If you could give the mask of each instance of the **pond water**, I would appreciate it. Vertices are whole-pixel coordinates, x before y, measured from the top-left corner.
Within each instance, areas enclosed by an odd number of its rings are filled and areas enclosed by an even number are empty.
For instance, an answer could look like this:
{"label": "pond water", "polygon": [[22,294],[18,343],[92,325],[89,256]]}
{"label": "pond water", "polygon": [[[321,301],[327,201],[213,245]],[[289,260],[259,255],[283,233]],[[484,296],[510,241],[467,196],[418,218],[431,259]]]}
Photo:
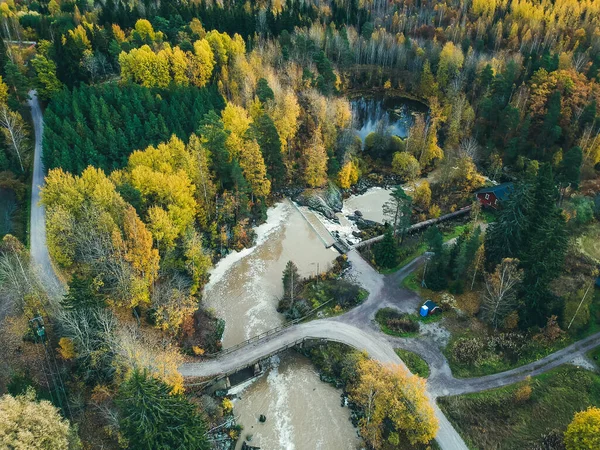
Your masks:
{"label": "pond water", "polygon": [[374,97],[366,97],[350,100],[353,118],[353,128],[356,132],[363,142],[370,133],[376,131],[381,128],[390,134],[405,138],[408,136],[408,131],[414,120],[414,114],[419,113],[427,113],[428,109],[426,105],[409,99],[398,97],[388,97],[376,96]]}
{"label": "pond water", "polygon": [[383,205],[390,199],[391,189],[387,189],[376,187],[368,189],[364,194],[358,195],[354,195],[345,200],[344,201],[343,213],[347,215],[354,214],[354,212],[358,210],[363,214],[363,218],[377,222],[382,223],[384,222]]}

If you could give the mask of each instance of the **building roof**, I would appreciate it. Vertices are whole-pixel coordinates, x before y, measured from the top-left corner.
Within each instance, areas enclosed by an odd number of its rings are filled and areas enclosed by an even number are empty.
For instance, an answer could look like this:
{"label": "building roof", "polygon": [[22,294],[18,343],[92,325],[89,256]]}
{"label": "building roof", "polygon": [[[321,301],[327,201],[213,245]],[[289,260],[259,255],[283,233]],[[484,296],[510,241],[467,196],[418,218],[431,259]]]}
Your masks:
{"label": "building roof", "polygon": [[509,183],[504,183],[493,186],[486,188],[481,189],[476,192],[476,194],[485,193],[493,193],[497,199],[501,200],[505,200],[508,196],[513,187],[513,182],[507,182]]}
{"label": "building roof", "polygon": [[436,303],[431,300],[427,300],[424,304],[424,306],[425,306],[431,311],[438,306]]}
{"label": "building roof", "polygon": [[600,277],[597,277],[595,285],[600,288]]}

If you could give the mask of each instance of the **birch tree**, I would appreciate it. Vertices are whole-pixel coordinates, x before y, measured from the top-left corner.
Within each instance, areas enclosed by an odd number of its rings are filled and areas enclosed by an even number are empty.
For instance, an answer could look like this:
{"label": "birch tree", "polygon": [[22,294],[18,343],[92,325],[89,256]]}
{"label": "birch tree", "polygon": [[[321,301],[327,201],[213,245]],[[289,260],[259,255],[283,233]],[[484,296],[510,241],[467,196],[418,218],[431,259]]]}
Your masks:
{"label": "birch tree", "polygon": [[484,295],[482,306],[486,320],[497,329],[499,325],[507,315],[513,311],[516,305],[516,291],[523,278],[523,271],[518,268],[519,260],[514,258],[504,258],[501,263],[497,265],[493,273],[489,274],[486,278],[486,289]]}
{"label": "birch tree", "polygon": [[10,148],[17,158],[22,172],[25,171],[25,165],[29,150],[28,130],[19,112],[11,111],[5,104],[0,107],[0,124],[7,147]]}

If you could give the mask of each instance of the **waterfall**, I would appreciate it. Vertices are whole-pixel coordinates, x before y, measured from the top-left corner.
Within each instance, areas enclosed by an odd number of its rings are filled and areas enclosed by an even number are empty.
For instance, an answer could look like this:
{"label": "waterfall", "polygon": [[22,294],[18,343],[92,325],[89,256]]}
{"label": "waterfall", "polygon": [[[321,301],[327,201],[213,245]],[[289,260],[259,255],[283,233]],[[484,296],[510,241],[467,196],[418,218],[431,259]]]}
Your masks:
{"label": "waterfall", "polygon": [[413,112],[419,109],[404,99],[395,99],[387,101],[380,97],[378,97],[356,99],[351,101],[352,117],[352,127],[363,142],[368,135],[378,129],[390,134],[405,138],[408,136],[409,129],[413,122]]}

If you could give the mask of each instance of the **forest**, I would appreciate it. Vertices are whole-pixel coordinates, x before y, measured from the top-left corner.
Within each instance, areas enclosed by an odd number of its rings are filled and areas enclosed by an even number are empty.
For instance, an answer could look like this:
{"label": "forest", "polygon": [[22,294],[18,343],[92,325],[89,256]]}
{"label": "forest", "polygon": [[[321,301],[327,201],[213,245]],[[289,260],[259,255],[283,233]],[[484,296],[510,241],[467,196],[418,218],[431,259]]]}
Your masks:
{"label": "forest", "polygon": [[[205,432],[233,415],[228,399],[191,395],[176,368],[186,359],[220,351],[224,323],[201,303],[210,268],[230,253],[254,246],[254,228],[267,220],[267,209],[285,196],[335,185],[346,198],[367,186],[395,186],[385,209],[385,237],[363,255],[380,271],[393,271],[425,251],[434,253],[420,279],[431,295],[481,293],[472,314],[490,342],[455,332],[445,355],[458,369],[471,374],[487,370],[486,351],[494,365],[511,358],[509,348],[534,336],[549,349],[590,332],[600,321],[598,294],[582,295],[598,276],[600,219],[600,3],[595,1],[545,0],[412,2],[407,0],[194,0],[158,1],[10,0],[0,3],[0,339],[0,409],[23,408],[22,416],[48,430],[48,448],[172,448],[173,442],[186,442],[186,448],[211,448]],[[47,180],[40,196],[47,215],[47,243],[51,258],[69,289],[58,299],[46,292],[29,255],[29,221],[34,139],[28,92],[35,89],[44,109],[43,162]],[[428,113],[415,114],[405,139],[380,126],[362,141],[353,130],[352,98],[371,95],[408,98],[423,104]],[[42,317],[62,387],[52,387],[38,361],[36,317]],[[408,235],[410,225],[473,205],[468,221],[453,230],[433,227],[422,234]],[[498,211],[480,211],[473,192],[495,183],[512,183],[511,194]],[[381,429],[368,430],[361,421],[361,432],[372,448],[386,448]],[[301,303],[279,305],[290,319],[310,310],[308,295]],[[358,362],[350,386],[383,369]],[[148,427],[145,414],[164,420],[165,428]],[[320,295],[351,295],[336,289],[325,284]],[[410,444],[429,442],[430,430]],[[235,441],[241,431],[232,426],[228,435]],[[353,305],[360,293],[351,291]]]}

